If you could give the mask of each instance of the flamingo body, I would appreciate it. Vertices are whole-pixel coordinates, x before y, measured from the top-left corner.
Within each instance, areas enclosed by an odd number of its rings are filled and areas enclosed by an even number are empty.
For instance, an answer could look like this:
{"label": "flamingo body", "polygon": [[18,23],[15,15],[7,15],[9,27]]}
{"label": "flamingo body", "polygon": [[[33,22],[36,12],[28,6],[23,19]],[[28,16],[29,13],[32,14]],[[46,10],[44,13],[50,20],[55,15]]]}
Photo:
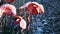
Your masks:
{"label": "flamingo body", "polygon": [[5,13],[7,15],[16,15],[16,9],[14,5],[9,4],[5,4],[1,6],[0,11],[0,16],[4,15],[2,14]]}

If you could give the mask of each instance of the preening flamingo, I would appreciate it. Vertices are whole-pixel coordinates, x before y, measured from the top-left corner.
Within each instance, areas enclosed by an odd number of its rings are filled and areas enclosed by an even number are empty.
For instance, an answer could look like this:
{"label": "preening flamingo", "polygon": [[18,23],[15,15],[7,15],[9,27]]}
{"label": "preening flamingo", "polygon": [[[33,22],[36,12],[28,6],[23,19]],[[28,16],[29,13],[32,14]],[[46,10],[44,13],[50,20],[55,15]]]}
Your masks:
{"label": "preening flamingo", "polygon": [[34,14],[38,14],[41,13],[39,14],[44,13],[44,9],[43,5],[36,2],[29,2],[27,3],[26,4],[21,6],[20,8],[19,6],[20,13],[23,13],[22,9],[24,9],[25,8],[28,15],[27,20],[30,21],[30,17],[29,19],[30,15]]}

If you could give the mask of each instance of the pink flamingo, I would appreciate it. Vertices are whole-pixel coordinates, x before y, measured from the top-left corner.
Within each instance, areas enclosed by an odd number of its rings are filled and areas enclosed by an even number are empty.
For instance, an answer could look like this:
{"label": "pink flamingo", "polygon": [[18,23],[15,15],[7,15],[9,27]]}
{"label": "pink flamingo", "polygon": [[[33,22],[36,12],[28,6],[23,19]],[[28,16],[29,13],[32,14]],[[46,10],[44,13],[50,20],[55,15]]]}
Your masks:
{"label": "pink flamingo", "polygon": [[[23,10],[25,8],[27,15],[28,13],[27,21],[31,22],[30,21],[30,15],[35,14],[37,15],[38,14],[44,13],[44,9],[43,5],[36,2],[30,2],[26,3],[26,4],[21,6],[20,8],[19,6],[20,13],[23,14],[22,8]],[[28,26],[28,31],[29,29],[29,24]]]}
{"label": "pink flamingo", "polygon": [[[23,19],[23,17],[19,16],[16,14],[16,9],[15,6],[12,5],[10,4],[5,4],[1,6],[1,8],[0,8],[0,18],[3,15],[3,13],[7,15],[11,15],[14,16],[15,18],[17,18],[15,22],[18,22],[19,21],[21,29],[22,28],[22,30],[26,29],[26,21]],[[20,21],[19,21],[20,20]]]}
{"label": "pink flamingo", "polygon": [[[16,11],[16,7],[14,5],[10,4],[5,4],[1,6],[0,9],[0,16],[1,18],[3,14],[15,16],[13,17],[17,18],[15,22],[18,22],[20,20],[19,24],[20,22],[20,28],[21,26],[22,30],[26,29],[26,22],[23,18],[23,17],[17,15]],[[13,2],[13,0],[3,0],[6,2]]]}
{"label": "pink flamingo", "polygon": [[36,2],[29,2],[19,8],[20,9],[20,13],[23,13],[22,9],[24,9],[25,8],[28,15],[27,20],[30,21],[30,15],[34,14],[38,14],[41,13],[39,14],[44,13],[44,9],[43,5]]}
{"label": "pink flamingo", "polygon": [[11,15],[15,16],[16,14],[16,9],[14,5],[9,4],[5,4],[1,6],[0,9],[0,18],[3,14],[4,13],[7,15]]}

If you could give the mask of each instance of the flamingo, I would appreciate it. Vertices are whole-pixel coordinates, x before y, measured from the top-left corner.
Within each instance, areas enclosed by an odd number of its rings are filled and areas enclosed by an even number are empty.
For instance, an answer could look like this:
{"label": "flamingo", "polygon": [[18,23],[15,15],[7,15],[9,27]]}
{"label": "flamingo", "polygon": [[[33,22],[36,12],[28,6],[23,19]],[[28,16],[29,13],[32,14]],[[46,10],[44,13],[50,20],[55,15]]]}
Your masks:
{"label": "flamingo", "polygon": [[[1,6],[0,9],[0,18],[1,18],[3,14],[15,16],[13,17],[17,18],[15,22],[18,22],[19,20],[20,26],[22,29],[22,30],[26,29],[26,22],[23,18],[23,17],[17,15],[16,12],[16,7],[14,5],[10,4],[5,4]],[[6,0],[3,1],[9,2],[14,2],[11,0],[12,1],[8,0],[6,1]]]}
{"label": "flamingo", "polygon": [[30,17],[29,19],[30,15],[35,14],[39,14],[44,13],[44,9],[43,5],[36,2],[29,2],[24,5],[20,7],[19,6],[20,13],[23,13],[22,10],[23,9],[25,8],[28,15],[27,20],[30,21]]}
{"label": "flamingo", "polygon": [[5,13],[7,15],[12,15],[16,17],[14,18],[20,18],[22,20],[21,23],[22,21],[25,22],[25,20],[21,17],[16,14],[16,9],[13,5],[9,4],[6,4],[2,6],[4,8],[2,9],[3,11],[1,11],[0,14],[2,12],[2,14]]}
{"label": "flamingo", "polygon": [[19,8],[21,12],[21,9],[26,8],[26,12],[29,14],[35,14],[44,13],[44,9],[43,5],[36,2],[29,2]]}
{"label": "flamingo", "polygon": [[1,6],[0,9],[0,18],[3,14],[4,13],[7,15],[11,15],[15,16],[16,14],[16,7],[13,5],[9,4],[5,4]]}
{"label": "flamingo", "polygon": [[19,21],[20,25],[20,26],[22,29],[22,30],[26,29],[26,21],[22,18],[24,17],[19,16],[16,14],[16,10],[15,6],[14,6],[10,4],[6,4],[2,5],[2,7],[0,9],[0,16],[4,15],[3,14],[3,13],[7,15],[11,15],[15,17],[16,18],[17,18],[15,22],[15,23]]}
{"label": "flamingo", "polygon": [[[30,21],[30,16],[33,14],[37,14],[35,15],[39,14],[44,13],[44,9],[43,5],[36,2],[29,2],[25,4],[20,7],[19,6],[20,14],[23,14],[22,8],[23,10],[25,7],[26,12],[28,15],[27,19],[26,17],[27,21],[31,22]],[[29,26],[31,25],[26,26],[28,27],[28,31],[29,30]]]}

